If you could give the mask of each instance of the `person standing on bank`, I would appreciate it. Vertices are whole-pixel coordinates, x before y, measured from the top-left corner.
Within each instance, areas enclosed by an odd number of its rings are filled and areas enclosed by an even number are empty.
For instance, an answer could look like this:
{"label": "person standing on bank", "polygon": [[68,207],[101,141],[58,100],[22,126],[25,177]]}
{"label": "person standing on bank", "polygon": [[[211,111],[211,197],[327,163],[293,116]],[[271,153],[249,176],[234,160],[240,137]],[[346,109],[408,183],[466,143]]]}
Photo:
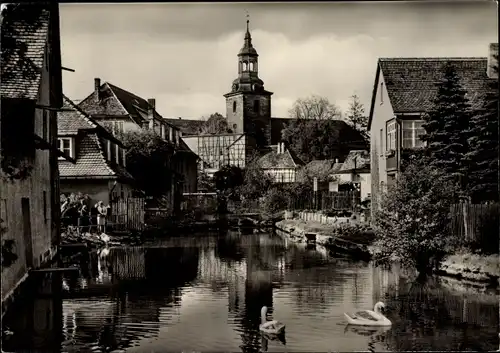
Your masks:
{"label": "person standing on bank", "polygon": [[87,205],[85,204],[85,200],[81,199],[80,202],[79,214],[78,225],[78,230],[82,232],[82,233],[86,233],[90,230],[88,230],[89,226],[89,222],[88,217],[89,219],[89,213]]}
{"label": "person standing on bank", "polygon": [[97,220],[98,230],[102,232],[105,232],[106,224],[106,219],[108,208],[109,207],[104,206],[104,202],[100,201],[96,204],[97,214]]}

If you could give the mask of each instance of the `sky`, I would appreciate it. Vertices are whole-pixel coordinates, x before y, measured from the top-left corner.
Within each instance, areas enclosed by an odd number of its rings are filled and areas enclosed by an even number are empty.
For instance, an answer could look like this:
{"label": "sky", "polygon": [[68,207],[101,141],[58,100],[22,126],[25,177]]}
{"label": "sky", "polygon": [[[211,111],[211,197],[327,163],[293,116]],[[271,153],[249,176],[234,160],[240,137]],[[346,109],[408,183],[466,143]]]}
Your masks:
{"label": "sky", "polygon": [[63,85],[65,94],[75,100],[83,99],[92,92],[96,76],[146,99],[155,97],[157,111],[166,118],[200,119],[218,111],[225,116],[225,99],[222,95],[231,91],[231,82],[237,77],[237,53],[243,45],[247,12],[249,16],[253,44],[259,55],[259,75],[268,91],[272,91],[272,117],[288,117],[288,111],[297,99],[315,95],[324,96],[344,111],[348,109],[350,98],[354,93],[358,95],[368,114],[376,68],[377,59],[381,57],[487,57],[489,43],[498,42],[497,3],[477,0],[466,2],[374,2],[272,3],[174,3],[60,4],[62,53],[62,64],[76,72],[63,71]]}

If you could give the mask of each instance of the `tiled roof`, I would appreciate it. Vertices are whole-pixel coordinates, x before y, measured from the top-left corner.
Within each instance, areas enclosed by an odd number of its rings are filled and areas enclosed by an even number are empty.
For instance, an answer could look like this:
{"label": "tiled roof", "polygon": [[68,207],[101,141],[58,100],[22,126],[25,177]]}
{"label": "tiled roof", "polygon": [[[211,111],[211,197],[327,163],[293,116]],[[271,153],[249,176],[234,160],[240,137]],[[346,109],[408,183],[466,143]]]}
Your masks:
{"label": "tiled roof", "polygon": [[63,95],[63,107],[64,111],[58,112],[57,116],[58,130],[58,134],[77,134],[78,130],[85,129],[94,129],[97,127],[97,123],[90,119],[88,115],[86,114],[79,108],[67,97]]}
{"label": "tiled roof", "polygon": [[[94,91],[77,105],[90,115],[101,115],[120,116],[129,115],[137,124],[141,125],[146,120],[149,104],[146,100],[134,94],[108,82],[105,82],[100,86],[99,91],[100,98],[98,102]],[[154,109],[154,118],[161,120],[166,120]]]}
{"label": "tiled roof", "polygon": [[89,178],[89,179],[97,177],[106,178],[114,178],[118,177],[132,180],[132,176],[123,168],[113,163],[111,163],[105,158],[104,151],[101,141],[96,133],[85,132],[82,137],[77,148],[76,163],[74,164],[67,161],[59,160],[59,172],[61,178]]}
{"label": "tiled roof", "polygon": [[396,113],[411,112],[426,112],[431,108],[437,93],[437,84],[442,80],[447,62],[452,63],[461,79],[461,83],[468,92],[468,97],[473,108],[480,106],[482,97],[485,92],[485,83],[487,79],[487,58],[411,58],[407,59],[401,58],[381,58],[378,63],[383,76],[392,108]]}
{"label": "tiled roof", "polygon": [[305,164],[303,162],[292,150],[286,149],[284,153],[278,154],[276,150],[273,149],[272,151],[267,153],[261,157],[258,161],[259,166],[264,169],[279,168],[295,168]]}
{"label": "tiled roof", "polygon": [[[49,20],[50,14],[48,6],[44,4],[29,3],[27,4],[8,4],[13,7],[5,12],[5,17],[2,18],[1,33],[1,43],[5,43],[13,39],[17,41],[21,46],[19,51],[15,50],[4,59],[5,47],[2,46],[1,82],[0,93],[2,98],[24,98],[33,100],[37,99],[41,77],[41,73],[44,61],[45,48],[48,37]],[[25,50],[24,58],[20,58],[19,53],[20,50]],[[40,24],[35,27],[33,23]]]}
{"label": "tiled roof", "polygon": [[306,168],[312,173],[322,174],[323,173],[334,173],[339,170],[340,170],[343,164],[338,162],[336,163],[334,159],[327,159],[325,160],[314,160],[308,163],[305,167]]}
{"label": "tiled roof", "polygon": [[165,120],[170,124],[179,128],[183,135],[189,136],[190,135],[198,135],[201,131],[202,126],[206,123],[202,120],[188,119],[184,119],[180,118],[176,119],[171,118],[167,118],[163,120]]}
{"label": "tiled roof", "polygon": [[71,100],[67,96],[63,95],[63,111],[58,112],[58,135],[74,135],[78,134],[79,130],[94,130],[99,135],[111,140],[123,147],[124,147],[123,143],[115,137],[86,113]]}
{"label": "tiled roof", "polygon": [[366,150],[353,150],[349,152],[349,153],[341,167],[339,172],[349,171],[353,170],[368,169],[370,168],[370,153]]}

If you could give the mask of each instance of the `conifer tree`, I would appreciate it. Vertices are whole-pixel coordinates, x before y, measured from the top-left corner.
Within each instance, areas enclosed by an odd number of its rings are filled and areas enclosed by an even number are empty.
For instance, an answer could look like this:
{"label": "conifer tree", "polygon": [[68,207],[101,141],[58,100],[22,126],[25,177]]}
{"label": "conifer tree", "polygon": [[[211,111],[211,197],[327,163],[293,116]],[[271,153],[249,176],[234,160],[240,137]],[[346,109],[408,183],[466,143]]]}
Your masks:
{"label": "conifer tree", "polygon": [[[498,81],[494,79],[489,79],[487,83],[487,91],[482,108],[471,118],[470,135],[468,140],[470,148],[469,153],[467,153],[467,160],[470,166],[469,179],[469,189],[473,202],[477,203],[485,201],[498,201],[499,169],[498,161],[499,157],[498,150],[499,139],[498,122],[499,115],[498,106],[499,102]],[[498,75],[498,64],[492,68]]]}
{"label": "conifer tree", "polygon": [[359,97],[355,94],[351,96],[351,100],[349,104],[349,109],[348,109],[346,118],[348,122],[350,122],[352,126],[364,136],[367,137],[368,135],[367,127],[368,125],[368,118],[365,114],[365,110],[363,105],[360,101]]}
{"label": "conifer tree", "polygon": [[427,144],[426,148],[430,156],[431,163],[445,172],[456,182],[460,183],[461,190],[465,192],[467,185],[468,165],[465,157],[468,151],[469,126],[471,115],[470,105],[466,95],[466,90],[461,86],[459,77],[454,66],[450,63],[445,64],[443,79],[437,84],[438,90],[437,95],[433,102],[433,106],[430,110],[424,117],[424,122],[423,126],[426,132],[422,138]]}

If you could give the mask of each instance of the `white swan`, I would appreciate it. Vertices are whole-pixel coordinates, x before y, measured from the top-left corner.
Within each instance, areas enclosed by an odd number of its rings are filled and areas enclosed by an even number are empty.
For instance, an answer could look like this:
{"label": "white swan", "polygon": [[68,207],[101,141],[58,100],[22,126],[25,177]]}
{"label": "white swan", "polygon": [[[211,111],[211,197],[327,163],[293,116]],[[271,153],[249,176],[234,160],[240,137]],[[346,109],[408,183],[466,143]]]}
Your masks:
{"label": "white swan", "polygon": [[261,323],[259,326],[260,331],[267,334],[274,335],[278,335],[283,333],[285,329],[285,325],[277,320],[267,321],[267,310],[268,310],[266,306],[263,306],[261,310]]}
{"label": "white swan", "polygon": [[368,326],[388,326],[392,325],[391,321],[384,316],[380,311],[386,306],[381,302],[377,302],[374,307],[374,311],[368,310],[359,311],[352,315],[351,316],[345,313],[344,314],[349,324],[353,325]]}

